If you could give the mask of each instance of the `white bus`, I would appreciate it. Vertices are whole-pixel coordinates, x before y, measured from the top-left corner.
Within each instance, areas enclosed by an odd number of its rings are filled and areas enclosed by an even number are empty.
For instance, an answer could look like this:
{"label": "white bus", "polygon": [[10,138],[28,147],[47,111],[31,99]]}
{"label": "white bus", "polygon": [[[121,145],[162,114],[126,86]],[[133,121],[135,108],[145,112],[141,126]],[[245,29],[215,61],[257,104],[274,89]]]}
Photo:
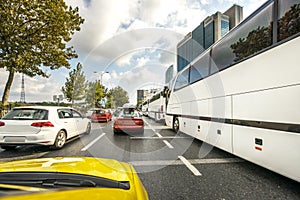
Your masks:
{"label": "white bus", "polygon": [[141,105],[141,109],[143,116],[148,116],[148,100],[144,101]]}
{"label": "white bus", "polygon": [[180,131],[205,142],[290,178],[300,182],[300,56],[300,10],[300,0],[269,0],[246,19],[177,74],[168,101],[166,117],[166,124],[173,128],[176,132]]}
{"label": "white bus", "polygon": [[156,121],[163,121],[165,120],[166,106],[166,96],[165,91],[166,87],[160,91],[156,92],[148,101],[148,116]]}

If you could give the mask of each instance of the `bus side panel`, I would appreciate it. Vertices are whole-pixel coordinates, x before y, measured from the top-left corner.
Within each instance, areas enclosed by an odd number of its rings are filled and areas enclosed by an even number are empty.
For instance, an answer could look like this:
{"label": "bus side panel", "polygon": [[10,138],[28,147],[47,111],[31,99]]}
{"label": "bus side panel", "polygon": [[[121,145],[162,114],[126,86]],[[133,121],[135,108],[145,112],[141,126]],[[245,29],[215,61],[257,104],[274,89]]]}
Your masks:
{"label": "bus side panel", "polygon": [[[233,130],[234,132],[234,154],[252,162],[288,177],[297,181],[300,182],[300,144],[300,134],[291,134],[291,133],[272,130],[268,130],[256,128],[239,126],[234,126]],[[259,145],[255,144],[255,139],[261,139],[264,145]]]}
{"label": "bus side panel", "polygon": [[166,115],[165,118],[165,122],[168,127],[173,128],[173,116],[171,115]]}
{"label": "bus side panel", "polygon": [[192,119],[188,117],[185,116],[190,115],[190,104],[189,102],[185,102],[181,104],[182,111],[182,115],[185,117],[179,117],[179,127],[180,131],[181,131],[190,135],[192,131],[193,127],[191,121],[192,123]]}
{"label": "bus side panel", "polygon": [[300,78],[299,74],[300,66],[299,62],[300,42],[300,35],[299,37],[285,43],[253,57],[235,65],[208,78],[209,80],[215,76],[217,77],[219,76],[224,88],[223,94],[221,90],[220,90],[219,94],[215,94],[212,96],[231,95],[246,93],[273,88],[283,87],[298,84],[300,84]]}
{"label": "bus side panel", "polygon": [[244,120],[262,121],[282,123],[299,124],[300,120],[300,109],[299,105],[300,97],[300,85],[292,86],[281,88],[249,93],[240,95],[235,95],[233,98],[234,107],[233,110],[234,114],[233,119]]}
{"label": "bus side panel", "polygon": [[[237,121],[242,121],[242,125],[234,125],[233,130],[233,144],[234,154],[293,179],[300,181],[300,133],[286,132],[292,127],[299,126],[300,118],[299,99],[300,101],[300,85],[275,89],[238,95],[233,96],[233,118]],[[283,129],[284,125],[280,123],[289,124],[287,130]],[[278,130],[279,128],[283,130]]]}
{"label": "bus side panel", "polygon": [[[207,142],[208,138],[208,134],[210,122],[209,122],[205,120],[197,119],[193,119],[191,123],[192,128],[190,134],[192,136],[202,141]],[[200,100],[198,101],[194,101],[190,103],[191,109],[191,115],[200,117],[201,116],[209,116],[208,108],[209,106],[209,100]]]}
{"label": "bus side panel", "polygon": [[232,96],[227,96],[229,97],[223,97],[211,99],[209,101],[209,114],[212,118],[212,120],[209,125],[209,138],[208,143],[219,148],[229,152],[232,153],[232,124],[226,124],[226,120],[224,119],[230,119],[232,118],[231,97]]}

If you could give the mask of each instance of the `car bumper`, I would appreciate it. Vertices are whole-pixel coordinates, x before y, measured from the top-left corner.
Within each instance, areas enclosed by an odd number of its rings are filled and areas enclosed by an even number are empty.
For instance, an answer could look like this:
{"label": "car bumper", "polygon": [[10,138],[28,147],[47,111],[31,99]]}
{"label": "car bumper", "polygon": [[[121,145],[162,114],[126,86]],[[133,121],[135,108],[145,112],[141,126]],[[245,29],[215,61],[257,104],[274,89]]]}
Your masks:
{"label": "car bumper", "polygon": [[96,121],[101,122],[101,121],[105,122],[109,120],[106,118],[92,118],[92,121]]}
{"label": "car bumper", "polygon": [[129,126],[123,125],[125,126],[115,126],[113,127],[114,131],[121,132],[121,131],[128,132],[126,131],[131,132],[139,132],[144,130],[144,126]]}
{"label": "car bumper", "polygon": [[56,135],[53,134],[49,132],[40,132],[36,134],[6,134],[4,133],[0,134],[0,145],[27,145],[31,144],[46,145],[52,145],[54,144]]}

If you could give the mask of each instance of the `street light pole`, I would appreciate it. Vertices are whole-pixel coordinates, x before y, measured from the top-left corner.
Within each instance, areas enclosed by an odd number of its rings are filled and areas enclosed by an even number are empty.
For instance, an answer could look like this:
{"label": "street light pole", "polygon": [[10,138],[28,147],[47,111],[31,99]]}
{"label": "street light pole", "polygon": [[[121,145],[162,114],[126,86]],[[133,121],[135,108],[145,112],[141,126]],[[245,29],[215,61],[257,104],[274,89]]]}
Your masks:
{"label": "street light pole", "polygon": [[[102,85],[102,81],[103,75],[106,73],[110,73],[108,71],[104,71],[98,72],[94,71],[94,73],[99,73],[100,75],[100,84],[103,89],[103,95],[104,93],[104,86]],[[100,106],[103,107],[105,107],[106,99],[106,98],[105,96],[103,100],[101,96],[100,98],[102,99],[100,101],[102,105]],[[103,105],[104,102],[104,106]]]}
{"label": "street light pole", "polygon": [[[100,83],[102,86],[102,78],[105,73],[110,73],[107,71],[101,71],[100,74]],[[95,72],[93,73],[97,73],[96,74],[100,72],[93,71]]]}

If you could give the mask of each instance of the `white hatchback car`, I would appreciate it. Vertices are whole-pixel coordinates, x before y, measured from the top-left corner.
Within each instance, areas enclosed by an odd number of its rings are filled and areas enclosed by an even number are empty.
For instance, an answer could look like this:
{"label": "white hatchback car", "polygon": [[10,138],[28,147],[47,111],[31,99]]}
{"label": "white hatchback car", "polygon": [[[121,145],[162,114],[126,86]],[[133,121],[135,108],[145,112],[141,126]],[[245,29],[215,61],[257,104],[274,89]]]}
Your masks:
{"label": "white hatchback car", "polygon": [[2,149],[12,149],[20,145],[30,145],[34,144],[43,145],[49,145],[57,149],[59,149],[63,147],[66,141],[79,135],[85,133],[89,134],[91,130],[91,123],[89,119],[82,117],[82,115],[74,109],[66,107],[35,106],[31,106],[27,107],[15,107],[0,120],[0,145]]}

